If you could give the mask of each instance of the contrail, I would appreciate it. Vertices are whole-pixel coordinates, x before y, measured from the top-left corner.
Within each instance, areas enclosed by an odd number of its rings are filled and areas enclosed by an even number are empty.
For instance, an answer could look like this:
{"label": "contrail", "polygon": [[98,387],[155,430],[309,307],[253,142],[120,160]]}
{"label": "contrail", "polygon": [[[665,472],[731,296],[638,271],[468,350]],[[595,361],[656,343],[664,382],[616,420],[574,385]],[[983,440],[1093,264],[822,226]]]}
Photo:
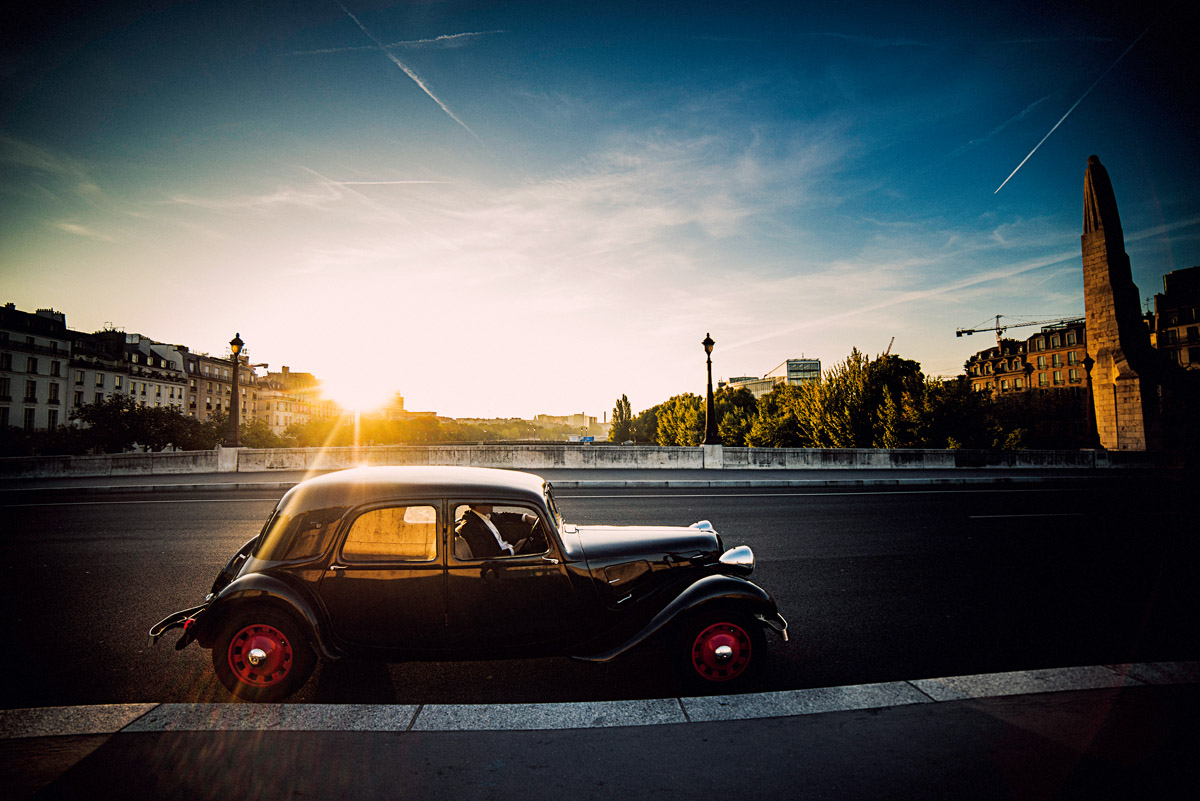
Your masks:
{"label": "contrail", "polygon": [[407,75],[451,118],[482,144],[483,143],[476,133],[452,112],[424,83],[417,74],[390,52],[387,47],[365,28],[359,20],[341,3],[336,0],[334,1],[342,10],[378,48],[382,52]]}
{"label": "contrail", "polygon": [[1158,20],[1151,22],[1146,28],[1095,81],[1058,121],[993,193],[997,194],[1020,169],[1076,108],[1104,78],[1144,36]]}
{"label": "contrail", "polygon": [[[507,33],[503,29],[493,31],[467,32],[453,34],[446,34],[427,39],[409,40],[403,40],[382,45],[387,49],[406,47],[422,47],[428,45],[447,45],[451,47],[458,47],[459,40],[483,36]],[[309,50],[293,51],[290,55],[319,55],[358,52],[377,49],[377,46],[348,46],[346,47],[328,48]]]}

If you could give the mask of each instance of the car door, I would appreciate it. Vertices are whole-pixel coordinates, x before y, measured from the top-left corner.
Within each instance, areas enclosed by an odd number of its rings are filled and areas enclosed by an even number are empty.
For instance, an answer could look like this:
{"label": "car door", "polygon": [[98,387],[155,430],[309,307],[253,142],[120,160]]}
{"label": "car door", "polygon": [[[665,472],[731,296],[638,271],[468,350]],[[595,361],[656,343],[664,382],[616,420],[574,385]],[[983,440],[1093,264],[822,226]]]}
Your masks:
{"label": "car door", "polygon": [[445,629],[444,570],[439,502],[431,500],[407,501],[375,504],[356,510],[337,546],[334,556],[321,579],[318,590],[329,616],[330,626],[337,638],[353,646],[411,652],[435,649],[444,644]]}
{"label": "car door", "polygon": [[[492,651],[528,649],[530,654],[552,650],[554,644],[579,635],[577,598],[558,544],[542,512],[534,507],[497,501],[493,504],[459,502],[450,505],[453,515],[447,559],[447,608],[450,641],[463,649]],[[458,532],[462,532],[467,508],[487,505],[495,509],[491,517],[530,515],[537,519],[535,523],[499,522],[494,525],[504,541],[517,548],[522,540],[534,537],[525,552],[476,555]]]}

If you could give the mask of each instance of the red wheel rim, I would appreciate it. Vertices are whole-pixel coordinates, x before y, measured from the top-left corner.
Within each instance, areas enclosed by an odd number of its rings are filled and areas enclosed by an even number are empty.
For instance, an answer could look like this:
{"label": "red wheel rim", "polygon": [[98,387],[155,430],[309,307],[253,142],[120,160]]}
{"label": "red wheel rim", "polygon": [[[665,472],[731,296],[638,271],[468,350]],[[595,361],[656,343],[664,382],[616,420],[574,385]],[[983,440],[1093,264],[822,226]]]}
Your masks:
{"label": "red wheel rim", "polygon": [[289,673],[293,663],[293,655],[291,643],[284,634],[272,626],[264,624],[253,624],[242,629],[231,640],[228,651],[228,663],[235,677],[241,682],[254,687],[267,687],[282,681]]}
{"label": "red wheel rim", "polygon": [[692,664],[699,676],[712,681],[725,681],[737,677],[749,666],[751,657],[751,641],[744,629],[734,623],[720,622],[709,626],[700,632],[693,643],[691,654]]}

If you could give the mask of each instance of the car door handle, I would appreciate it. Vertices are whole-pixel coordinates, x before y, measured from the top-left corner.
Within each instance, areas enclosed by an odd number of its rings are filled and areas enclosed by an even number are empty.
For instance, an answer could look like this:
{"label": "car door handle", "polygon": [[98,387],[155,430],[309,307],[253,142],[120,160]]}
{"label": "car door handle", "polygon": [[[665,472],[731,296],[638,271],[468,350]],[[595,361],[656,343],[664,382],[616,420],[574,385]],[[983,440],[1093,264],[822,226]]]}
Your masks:
{"label": "car door handle", "polygon": [[542,556],[541,559],[542,561],[551,565],[556,565],[560,564],[560,560],[554,557],[548,556]]}

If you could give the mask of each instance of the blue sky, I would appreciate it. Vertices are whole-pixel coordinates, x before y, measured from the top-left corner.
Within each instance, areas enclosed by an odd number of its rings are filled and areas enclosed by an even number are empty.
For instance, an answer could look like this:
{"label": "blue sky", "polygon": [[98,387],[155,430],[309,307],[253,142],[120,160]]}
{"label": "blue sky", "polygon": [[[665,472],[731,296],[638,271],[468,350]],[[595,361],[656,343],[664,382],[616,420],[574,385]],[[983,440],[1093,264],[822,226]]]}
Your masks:
{"label": "blue sky", "polygon": [[[953,336],[998,314],[1031,320],[1083,313],[1079,243],[1085,159],[1097,153],[1112,175],[1140,295],[1160,292],[1163,273],[1200,264],[1197,64],[1183,4],[928,4],[680,3],[268,2],[106,3],[90,11],[53,3],[0,21],[0,266],[6,303],[63,310],[71,327],[93,331],[106,323],[215,354],[239,331],[254,360],[318,373],[349,398],[399,390],[410,407],[460,417],[608,412],[623,392],[638,411],[681,391],[703,392],[703,336],[712,332],[717,376],[761,375],[789,357],[818,357],[829,367],[855,347],[873,355],[889,346],[935,375],[954,375],[990,335]],[[995,191],[1052,128],[1051,134],[999,192]]]}

